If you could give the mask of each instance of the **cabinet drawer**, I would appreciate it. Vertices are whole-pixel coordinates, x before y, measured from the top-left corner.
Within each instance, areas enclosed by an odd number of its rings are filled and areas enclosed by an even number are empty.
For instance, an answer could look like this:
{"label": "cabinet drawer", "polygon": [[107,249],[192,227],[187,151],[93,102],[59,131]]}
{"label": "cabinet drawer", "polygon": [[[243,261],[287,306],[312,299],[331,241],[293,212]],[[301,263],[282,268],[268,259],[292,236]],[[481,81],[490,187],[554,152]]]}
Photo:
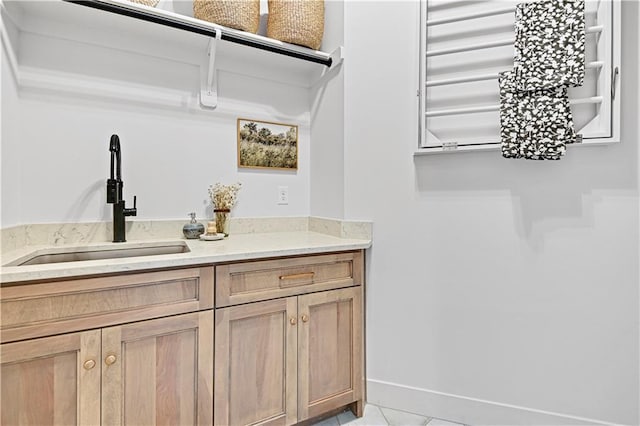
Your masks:
{"label": "cabinet drawer", "polygon": [[10,286],[2,288],[1,313],[1,341],[5,342],[88,329],[158,317],[213,308],[213,266],[205,267],[151,272],[114,276],[77,279],[43,283]]}
{"label": "cabinet drawer", "polygon": [[363,284],[363,252],[352,252],[310,256],[262,261],[229,264],[216,266],[216,307],[221,307],[324,290]]}

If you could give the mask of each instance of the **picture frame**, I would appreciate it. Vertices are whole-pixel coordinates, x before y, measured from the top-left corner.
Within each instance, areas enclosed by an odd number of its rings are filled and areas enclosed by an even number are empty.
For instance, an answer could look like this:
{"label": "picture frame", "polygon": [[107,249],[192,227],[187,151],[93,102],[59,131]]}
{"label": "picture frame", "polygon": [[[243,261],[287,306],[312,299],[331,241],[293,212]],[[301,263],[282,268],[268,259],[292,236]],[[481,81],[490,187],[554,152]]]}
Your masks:
{"label": "picture frame", "polygon": [[237,150],[238,168],[244,168],[278,170],[293,171],[298,170],[298,126],[296,125],[243,118],[237,118]]}

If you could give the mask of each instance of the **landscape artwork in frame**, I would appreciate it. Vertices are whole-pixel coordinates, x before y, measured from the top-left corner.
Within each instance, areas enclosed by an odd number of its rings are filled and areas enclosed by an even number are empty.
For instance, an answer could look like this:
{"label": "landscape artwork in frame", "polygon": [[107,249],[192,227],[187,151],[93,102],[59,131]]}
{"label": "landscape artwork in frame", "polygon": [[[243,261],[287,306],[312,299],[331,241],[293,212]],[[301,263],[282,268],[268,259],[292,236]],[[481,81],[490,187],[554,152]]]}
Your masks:
{"label": "landscape artwork in frame", "polygon": [[286,170],[297,170],[298,164],[298,126],[280,123],[262,121],[239,118],[237,122],[238,154],[238,167]]}

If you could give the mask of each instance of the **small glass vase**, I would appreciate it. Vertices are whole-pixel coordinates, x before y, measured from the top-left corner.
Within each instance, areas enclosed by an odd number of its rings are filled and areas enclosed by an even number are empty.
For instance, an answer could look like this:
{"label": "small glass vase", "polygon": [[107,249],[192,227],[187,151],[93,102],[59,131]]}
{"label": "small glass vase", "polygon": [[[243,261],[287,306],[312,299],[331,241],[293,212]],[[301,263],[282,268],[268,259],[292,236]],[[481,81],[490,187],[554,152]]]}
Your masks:
{"label": "small glass vase", "polygon": [[230,209],[214,209],[216,224],[216,233],[224,233],[226,238],[229,234],[229,229]]}

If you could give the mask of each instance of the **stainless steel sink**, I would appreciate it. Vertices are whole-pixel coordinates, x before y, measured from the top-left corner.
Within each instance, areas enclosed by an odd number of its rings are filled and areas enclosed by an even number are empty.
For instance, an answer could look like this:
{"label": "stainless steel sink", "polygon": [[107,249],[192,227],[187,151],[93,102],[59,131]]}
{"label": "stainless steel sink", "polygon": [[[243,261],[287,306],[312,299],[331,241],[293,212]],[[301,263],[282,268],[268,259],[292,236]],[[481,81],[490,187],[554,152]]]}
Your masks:
{"label": "stainless steel sink", "polygon": [[70,262],[109,259],[128,258],[135,257],[161,255],[186,253],[190,252],[189,247],[183,242],[177,242],[175,243],[162,243],[158,244],[132,247],[106,246],[91,248],[64,248],[58,249],[37,251],[6,265],[8,266],[37,265]]}

